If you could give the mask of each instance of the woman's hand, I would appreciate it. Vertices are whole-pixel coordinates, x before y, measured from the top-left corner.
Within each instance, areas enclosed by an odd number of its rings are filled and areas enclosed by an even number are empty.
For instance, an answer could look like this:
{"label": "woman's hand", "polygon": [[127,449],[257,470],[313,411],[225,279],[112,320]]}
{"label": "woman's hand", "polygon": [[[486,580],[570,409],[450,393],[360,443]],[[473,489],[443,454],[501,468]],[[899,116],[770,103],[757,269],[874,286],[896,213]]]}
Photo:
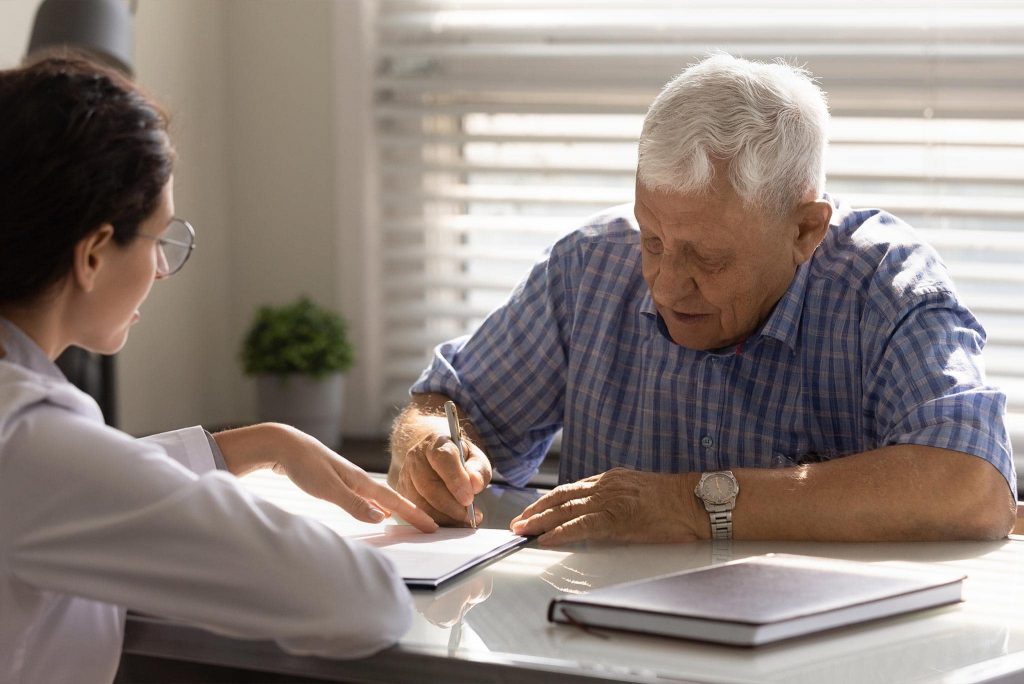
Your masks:
{"label": "woman's hand", "polygon": [[286,475],[299,487],[313,496],[334,503],[359,520],[372,523],[379,522],[394,513],[423,532],[434,532],[438,526],[429,516],[384,483],[376,481],[360,468],[339,455],[313,437],[287,425],[272,422],[218,433],[214,437],[224,456],[225,464],[232,473],[239,476],[260,468],[272,468],[275,472]]}

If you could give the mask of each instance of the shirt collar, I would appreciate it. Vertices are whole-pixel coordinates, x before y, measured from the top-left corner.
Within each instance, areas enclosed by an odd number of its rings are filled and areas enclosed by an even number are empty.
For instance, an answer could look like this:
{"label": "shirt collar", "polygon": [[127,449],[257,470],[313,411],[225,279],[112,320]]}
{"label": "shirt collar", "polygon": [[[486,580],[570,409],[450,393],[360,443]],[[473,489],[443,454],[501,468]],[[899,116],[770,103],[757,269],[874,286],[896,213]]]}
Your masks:
{"label": "shirt collar", "polygon": [[[776,305],[761,330],[760,335],[774,338],[787,345],[792,351],[796,351],[798,333],[804,305],[810,266],[814,256],[812,252],[812,257],[799,266],[793,279],[783,296]],[[822,193],[821,198],[832,205],[832,214],[829,226],[830,231],[840,227],[841,220],[840,202],[831,197],[828,193]]]}
{"label": "shirt collar", "polygon": [[792,351],[796,351],[797,335],[803,310],[810,260],[799,266],[792,281],[786,291],[777,303],[757,335],[773,338],[788,346]]}
{"label": "shirt collar", "polygon": [[36,373],[58,380],[66,380],[65,376],[54,362],[50,360],[40,346],[21,329],[13,323],[0,315],[0,344],[6,352],[6,356],[0,357],[0,361],[7,361],[23,367]]}

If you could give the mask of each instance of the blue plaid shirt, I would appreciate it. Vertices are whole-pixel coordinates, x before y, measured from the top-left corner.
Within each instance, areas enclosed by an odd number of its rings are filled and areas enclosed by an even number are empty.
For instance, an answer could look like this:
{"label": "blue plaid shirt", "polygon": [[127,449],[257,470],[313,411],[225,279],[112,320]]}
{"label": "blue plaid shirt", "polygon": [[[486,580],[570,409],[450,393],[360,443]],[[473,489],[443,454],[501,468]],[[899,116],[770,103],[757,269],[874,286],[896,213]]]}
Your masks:
{"label": "blue plaid shirt", "polygon": [[832,225],[811,260],[800,267],[788,289],[760,329],[739,347],[713,351],[690,350],[672,342],[642,277],[640,239],[630,205],[614,208],[556,242],[512,293],[472,335],[442,343],[411,393],[436,392],[452,397],[472,420],[496,469],[512,483],[523,484],[535,472],[557,430],[563,428],[559,481],[573,481],[617,467],[663,472],[707,471],[736,467],[782,467],[827,460],[890,445],[914,443],[965,452],[992,462],[1016,492],[1014,467],[1004,418],[1005,395],[985,382],[982,359],[985,332],[972,313],[959,302],[946,269],[935,251],[920,241],[908,225],[878,209],[855,210],[834,201]]}

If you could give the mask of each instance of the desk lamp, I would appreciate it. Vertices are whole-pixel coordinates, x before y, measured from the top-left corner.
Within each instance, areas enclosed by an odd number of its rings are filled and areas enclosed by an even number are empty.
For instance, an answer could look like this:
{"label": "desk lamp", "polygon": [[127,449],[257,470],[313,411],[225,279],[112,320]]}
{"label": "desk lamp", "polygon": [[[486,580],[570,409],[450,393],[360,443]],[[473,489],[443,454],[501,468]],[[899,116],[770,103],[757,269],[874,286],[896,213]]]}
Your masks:
{"label": "desk lamp", "polygon": [[90,56],[131,76],[133,44],[132,12],[123,0],[43,0],[37,11],[27,52],[30,58],[56,48],[69,47],[84,51]]}

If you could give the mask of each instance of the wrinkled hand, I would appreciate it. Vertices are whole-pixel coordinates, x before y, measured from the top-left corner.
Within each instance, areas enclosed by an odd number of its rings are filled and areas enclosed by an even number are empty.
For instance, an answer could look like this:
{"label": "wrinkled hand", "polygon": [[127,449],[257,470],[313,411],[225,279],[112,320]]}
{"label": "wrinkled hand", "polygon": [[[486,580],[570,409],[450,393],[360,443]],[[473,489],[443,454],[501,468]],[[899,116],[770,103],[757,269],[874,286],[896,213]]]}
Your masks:
{"label": "wrinkled hand", "polygon": [[[490,482],[492,475],[491,465],[484,452],[468,440],[463,439],[466,461],[465,469],[461,465],[456,445],[447,434],[428,433],[408,450],[397,478],[396,489],[441,524],[449,526],[469,526],[467,507],[473,500]],[[483,520],[482,510],[477,509],[477,525]]]}
{"label": "wrinkled hand", "polygon": [[686,542],[706,538],[710,532],[699,534],[700,525],[693,490],[685,475],[652,473],[616,468],[577,482],[559,486],[533,503],[510,523],[513,533],[525,536],[540,535],[538,541],[543,546],[554,546],[587,539],[632,542]]}
{"label": "wrinkled hand", "polygon": [[386,484],[375,480],[359,467],[339,455],[314,438],[295,429],[292,434],[288,448],[282,449],[279,457],[273,467],[274,472],[286,475],[299,487],[313,496],[336,504],[357,519],[366,522],[379,522],[393,513],[423,532],[434,532],[438,527],[428,514],[416,508],[414,504],[393,490]]}

